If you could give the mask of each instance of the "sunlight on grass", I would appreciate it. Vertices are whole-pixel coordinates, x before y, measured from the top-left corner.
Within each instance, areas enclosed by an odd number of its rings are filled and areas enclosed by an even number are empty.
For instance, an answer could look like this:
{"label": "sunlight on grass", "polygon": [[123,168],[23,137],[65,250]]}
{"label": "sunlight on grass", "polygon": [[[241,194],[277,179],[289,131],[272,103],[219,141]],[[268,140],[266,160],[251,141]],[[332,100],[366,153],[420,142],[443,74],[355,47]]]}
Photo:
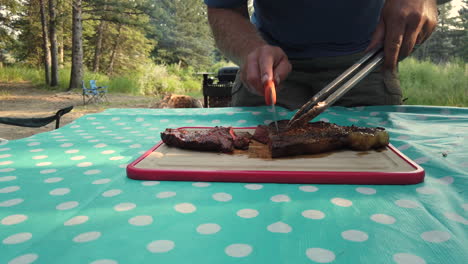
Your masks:
{"label": "sunlight on grass", "polygon": [[[457,106],[464,107],[468,106],[468,67],[461,61],[454,61],[440,66],[427,61],[418,61],[412,58],[408,58],[401,63],[399,69],[401,82],[405,104],[416,105],[426,105]],[[118,93],[136,95],[145,95],[154,98],[161,98],[165,93],[185,94],[198,98],[202,96],[202,84],[201,77],[192,67],[182,68],[176,65],[164,65],[148,64],[134,72],[130,72],[124,75],[111,77],[98,73],[85,72],[84,77],[85,85],[89,88],[89,80],[96,80],[97,86],[108,86],[109,93]],[[70,68],[59,69],[59,87],[52,89],[44,85],[44,78],[42,70],[15,66],[17,67],[4,67],[0,73],[0,81],[13,82],[29,81],[38,87],[50,90],[66,91],[69,83]],[[221,63],[214,66],[210,71],[215,72],[221,67],[226,66],[226,63]],[[0,93],[0,98],[5,98],[9,95]]]}

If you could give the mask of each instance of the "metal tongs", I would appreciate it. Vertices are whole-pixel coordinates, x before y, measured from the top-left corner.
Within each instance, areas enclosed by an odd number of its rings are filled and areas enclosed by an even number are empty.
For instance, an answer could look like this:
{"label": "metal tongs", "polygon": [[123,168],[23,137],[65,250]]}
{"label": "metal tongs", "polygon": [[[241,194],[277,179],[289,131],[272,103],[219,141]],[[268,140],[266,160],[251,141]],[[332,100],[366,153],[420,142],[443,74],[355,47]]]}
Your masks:
{"label": "metal tongs", "polygon": [[[379,46],[369,51],[359,60],[334,80],[325,87],[300,108],[288,123],[287,128],[296,127],[304,125],[311,120],[323,112],[345,94],[367,75],[380,65],[384,57],[383,47]],[[339,86],[344,80],[348,80],[343,85]],[[351,77],[352,73],[355,75]]]}

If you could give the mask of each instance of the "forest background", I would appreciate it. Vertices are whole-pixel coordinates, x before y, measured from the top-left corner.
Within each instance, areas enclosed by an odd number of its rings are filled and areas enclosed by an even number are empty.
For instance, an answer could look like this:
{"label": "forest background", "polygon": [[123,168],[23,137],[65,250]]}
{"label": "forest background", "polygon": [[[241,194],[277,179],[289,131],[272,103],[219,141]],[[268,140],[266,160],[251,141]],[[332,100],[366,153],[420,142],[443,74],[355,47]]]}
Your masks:
{"label": "forest background", "polygon": [[[108,86],[109,92],[159,97],[167,93],[185,94],[201,98],[201,77],[198,72],[216,72],[220,67],[234,65],[225,59],[216,48],[207,22],[206,7],[202,0],[17,0],[0,0],[0,83],[28,82],[37,87],[57,91],[69,91],[82,88],[82,81],[96,80],[98,84]],[[439,24],[433,35],[409,58],[400,63],[400,76],[406,104],[461,106],[468,106],[468,0],[454,0],[447,4],[439,6]]]}

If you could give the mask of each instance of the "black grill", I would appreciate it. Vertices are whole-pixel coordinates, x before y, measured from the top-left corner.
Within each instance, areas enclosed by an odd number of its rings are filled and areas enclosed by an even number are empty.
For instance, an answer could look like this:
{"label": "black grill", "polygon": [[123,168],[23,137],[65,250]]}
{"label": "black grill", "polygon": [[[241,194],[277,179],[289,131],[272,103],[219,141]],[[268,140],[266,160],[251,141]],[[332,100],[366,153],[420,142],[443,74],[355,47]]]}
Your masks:
{"label": "black grill", "polygon": [[228,106],[231,99],[231,90],[236,77],[236,75],[239,69],[238,67],[224,67],[219,69],[216,78],[209,76],[209,73],[203,73],[203,89],[204,103],[204,107],[222,107]]}

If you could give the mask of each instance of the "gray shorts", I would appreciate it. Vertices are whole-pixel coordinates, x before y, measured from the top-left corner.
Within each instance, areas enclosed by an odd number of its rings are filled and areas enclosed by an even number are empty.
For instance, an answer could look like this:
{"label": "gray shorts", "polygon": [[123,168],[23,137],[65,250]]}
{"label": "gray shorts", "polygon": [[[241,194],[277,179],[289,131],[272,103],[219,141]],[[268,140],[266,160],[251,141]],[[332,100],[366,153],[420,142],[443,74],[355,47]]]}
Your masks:
{"label": "gray shorts", "polygon": [[[298,109],[324,87],[338,76],[363,56],[363,52],[357,54],[335,57],[319,58],[299,60],[290,60],[292,67],[292,71],[287,78],[280,85],[280,89],[277,93],[277,105],[290,109]],[[390,73],[382,73],[378,68],[363,79],[338,101],[334,105],[350,107],[355,106],[380,105],[398,105],[402,103],[402,94],[398,77]],[[232,106],[255,106],[264,105],[265,101],[263,97],[250,93],[240,80],[240,77],[238,73],[232,89]]]}

